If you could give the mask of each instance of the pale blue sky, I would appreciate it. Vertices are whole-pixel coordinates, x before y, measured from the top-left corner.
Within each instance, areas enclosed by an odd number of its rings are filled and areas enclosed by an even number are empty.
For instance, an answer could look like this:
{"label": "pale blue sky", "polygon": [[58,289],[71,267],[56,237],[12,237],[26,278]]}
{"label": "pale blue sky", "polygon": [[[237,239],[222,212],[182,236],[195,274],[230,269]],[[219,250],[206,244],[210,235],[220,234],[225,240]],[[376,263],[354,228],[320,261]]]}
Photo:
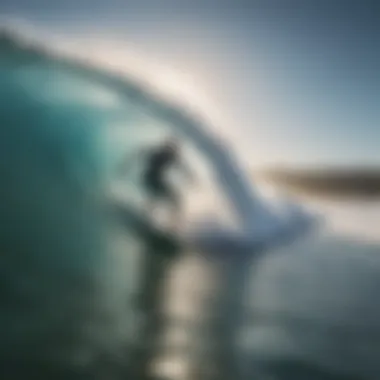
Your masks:
{"label": "pale blue sky", "polygon": [[37,27],[75,39],[90,37],[110,41],[123,42],[125,48],[140,52],[143,57],[185,73],[192,83],[213,105],[222,119],[220,126],[255,167],[274,163],[299,165],[310,164],[353,165],[380,164],[380,108],[377,103],[380,98],[380,21],[380,6],[377,1],[361,0],[216,0],[166,1],[154,0],[124,1],[67,0],[61,1],[3,0],[0,5],[0,13],[7,18],[23,20]]}

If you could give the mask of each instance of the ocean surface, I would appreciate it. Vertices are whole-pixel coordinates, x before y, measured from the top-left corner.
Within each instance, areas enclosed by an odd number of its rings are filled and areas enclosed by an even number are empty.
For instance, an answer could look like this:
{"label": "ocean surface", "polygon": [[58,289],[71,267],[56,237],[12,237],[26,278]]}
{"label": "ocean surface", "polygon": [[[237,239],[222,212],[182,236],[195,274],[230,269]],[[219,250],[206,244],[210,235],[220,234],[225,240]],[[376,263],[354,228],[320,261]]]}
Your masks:
{"label": "ocean surface", "polygon": [[[141,275],[141,257],[148,243],[107,215],[104,206],[104,194],[124,193],[127,202],[139,209],[143,196],[139,182],[139,166],[121,176],[119,166],[139,148],[151,144],[174,132],[183,138],[187,157],[196,165],[201,185],[190,191],[184,188],[187,215],[190,221],[199,214],[217,213],[219,219],[232,223],[232,211],[206,157],[210,152],[219,153],[208,137],[208,127],[181,108],[169,106],[131,78],[118,79],[89,62],[70,61],[58,56],[51,46],[31,47],[28,42],[7,36],[0,38],[0,170],[1,178],[0,241],[2,245],[0,296],[1,307],[0,320],[0,363],[20,363],[27,368],[30,363],[49,363],[53,366],[82,368],[94,366],[103,351],[123,362],[129,354],[124,350],[138,339],[136,332],[142,320],[135,301]],[[380,203],[349,201],[314,201],[302,199],[303,203],[323,217],[323,224],[297,241],[267,250],[253,259],[238,255],[215,261],[186,249],[168,271],[165,301],[168,323],[164,339],[166,345],[186,348],[162,349],[156,363],[158,371],[173,379],[201,379],[195,373],[210,370],[232,360],[239,363],[239,376],[264,380],[380,379],[380,303],[377,296],[380,285]],[[219,358],[214,346],[222,345],[224,337],[232,349]],[[218,301],[228,293],[233,302],[224,307]],[[240,289],[243,277],[245,293],[232,293]],[[221,320],[225,324],[221,329],[214,328]],[[251,184],[260,189],[253,178]]]}
{"label": "ocean surface", "polygon": [[[380,202],[313,202],[313,207],[324,214],[326,221],[323,229],[293,244],[267,253],[252,265],[250,281],[245,296],[245,324],[240,326],[240,350],[249,378],[288,380],[299,379],[376,379],[380,376],[378,360],[380,352],[380,302],[376,299],[380,283],[380,236],[379,232],[380,212]],[[177,302],[195,319],[202,314],[194,311],[191,294],[201,287],[201,282],[207,283],[210,277],[205,267],[185,260],[176,269],[182,273],[176,280]],[[172,358],[172,367],[168,357],[168,368],[179,377],[184,368],[179,359]],[[177,284],[187,282],[182,288]]]}

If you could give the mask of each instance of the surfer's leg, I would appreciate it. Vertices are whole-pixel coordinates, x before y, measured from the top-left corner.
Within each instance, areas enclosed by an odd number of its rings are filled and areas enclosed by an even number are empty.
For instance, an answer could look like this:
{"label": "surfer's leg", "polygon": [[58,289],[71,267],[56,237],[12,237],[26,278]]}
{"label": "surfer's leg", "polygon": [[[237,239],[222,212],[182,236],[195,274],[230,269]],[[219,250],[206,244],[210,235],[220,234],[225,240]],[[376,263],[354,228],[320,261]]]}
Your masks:
{"label": "surfer's leg", "polygon": [[153,217],[158,201],[160,197],[160,187],[156,180],[153,178],[148,176],[144,180],[144,186],[146,195],[145,204],[145,208],[144,206],[145,211],[149,217]]}

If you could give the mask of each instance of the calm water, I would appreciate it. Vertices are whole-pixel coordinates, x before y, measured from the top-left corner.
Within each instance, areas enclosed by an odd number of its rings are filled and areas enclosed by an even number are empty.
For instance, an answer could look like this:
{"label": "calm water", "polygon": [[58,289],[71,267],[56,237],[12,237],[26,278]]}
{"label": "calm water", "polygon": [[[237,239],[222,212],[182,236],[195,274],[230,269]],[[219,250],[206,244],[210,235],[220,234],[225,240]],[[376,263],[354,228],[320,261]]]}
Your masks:
{"label": "calm water", "polygon": [[380,304],[377,295],[380,284],[380,205],[373,203],[331,203],[317,206],[327,214],[327,224],[325,233],[302,242],[263,260],[252,283],[250,302],[257,315],[254,319],[250,344],[252,357],[263,372],[273,374],[275,379],[314,378],[318,379],[351,377],[367,379],[378,379],[380,375],[379,357],[380,351]]}

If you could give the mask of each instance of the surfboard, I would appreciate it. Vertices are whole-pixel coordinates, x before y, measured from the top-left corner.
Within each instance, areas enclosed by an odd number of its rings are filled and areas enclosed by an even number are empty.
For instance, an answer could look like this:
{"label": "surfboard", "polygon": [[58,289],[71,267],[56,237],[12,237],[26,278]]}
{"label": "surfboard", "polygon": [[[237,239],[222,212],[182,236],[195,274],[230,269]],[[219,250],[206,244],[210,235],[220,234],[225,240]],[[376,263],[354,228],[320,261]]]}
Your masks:
{"label": "surfboard", "polygon": [[158,225],[141,212],[130,206],[124,203],[115,201],[111,206],[113,214],[117,217],[120,222],[128,228],[128,230],[143,238],[147,245],[153,248],[156,252],[160,252],[161,254],[172,255],[176,254],[185,249],[185,243],[178,234]]}

